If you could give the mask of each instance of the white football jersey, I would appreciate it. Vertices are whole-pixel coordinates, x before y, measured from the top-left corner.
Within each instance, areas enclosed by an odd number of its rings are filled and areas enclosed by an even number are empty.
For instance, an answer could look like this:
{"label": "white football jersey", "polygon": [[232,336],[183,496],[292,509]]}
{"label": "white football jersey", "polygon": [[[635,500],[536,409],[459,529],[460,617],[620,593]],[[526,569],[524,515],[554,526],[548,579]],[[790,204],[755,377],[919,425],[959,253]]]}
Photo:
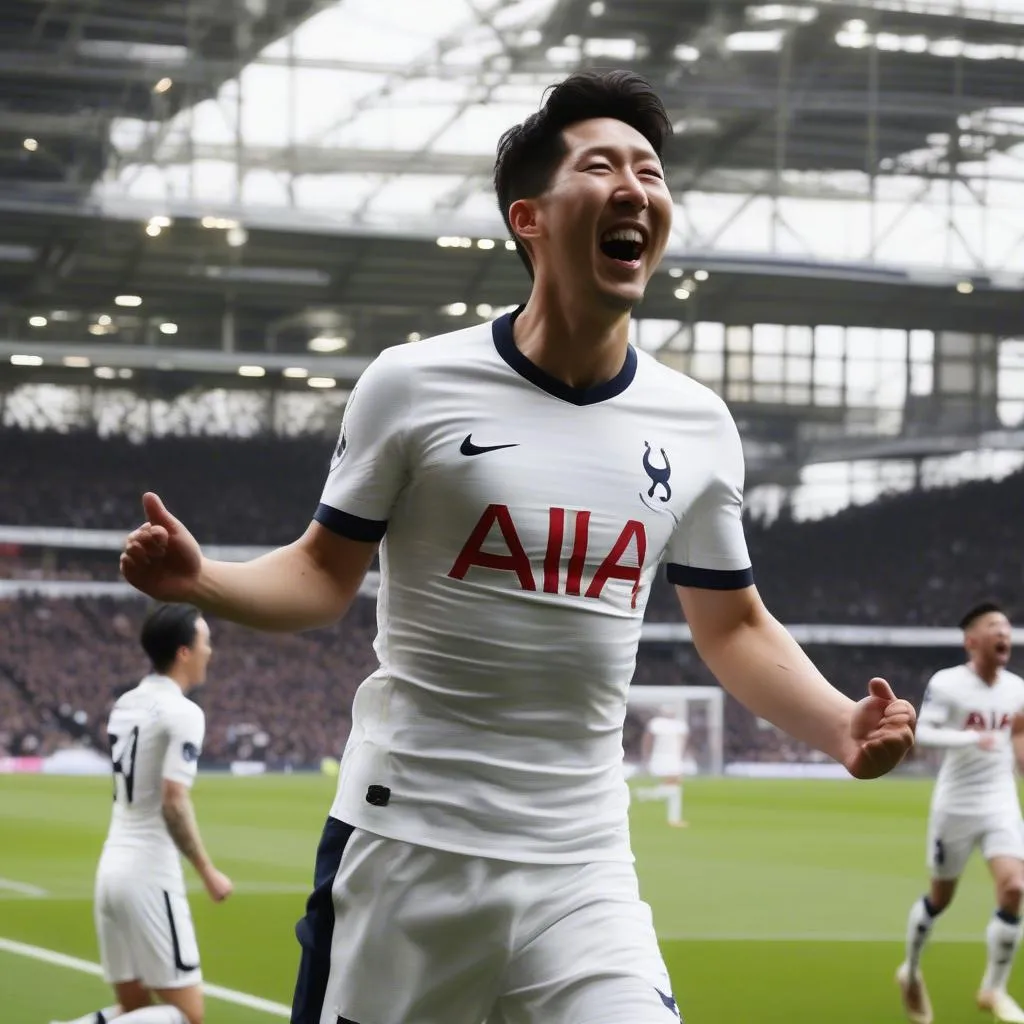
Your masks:
{"label": "white football jersey", "polygon": [[[946,813],[984,815],[996,812],[1020,813],[1010,734],[1013,716],[1024,711],[1024,678],[1002,669],[993,685],[986,684],[967,663],[937,672],[928,683],[918,722],[917,741],[921,746],[947,748],[931,800],[933,807]],[[993,752],[978,747],[979,737],[988,731],[1000,734],[1000,745]]]}
{"label": "white football jersey", "polygon": [[648,768],[649,772],[654,775],[671,775],[681,773],[684,763],[686,741],[689,735],[689,728],[686,722],[677,718],[656,716],[647,723],[646,731],[652,737]]}
{"label": "white football jersey", "polygon": [[621,769],[623,721],[645,607],[658,564],[667,559],[669,579],[678,584],[722,589],[747,587],[753,579],[741,523],[743,460],[739,436],[726,406],[712,391],[631,348],[618,376],[588,390],[569,387],[535,366],[514,345],[511,316],[425,342],[387,348],[364,373],[351,395],[316,520],[352,540],[382,540],[376,652],[380,666],[358,689],[332,815],[377,835],[474,855],[545,863],[630,859],[626,791]]}
{"label": "white football jersey", "polygon": [[150,675],[116,701],[107,722],[113,770],[113,811],[101,861],[102,868],[120,870],[178,887],[182,884],[181,856],[168,832],[162,814],[162,779],[179,782],[191,787],[197,774],[197,764],[205,733],[205,717],[201,708],[185,696],[175,680],[159,675]]}

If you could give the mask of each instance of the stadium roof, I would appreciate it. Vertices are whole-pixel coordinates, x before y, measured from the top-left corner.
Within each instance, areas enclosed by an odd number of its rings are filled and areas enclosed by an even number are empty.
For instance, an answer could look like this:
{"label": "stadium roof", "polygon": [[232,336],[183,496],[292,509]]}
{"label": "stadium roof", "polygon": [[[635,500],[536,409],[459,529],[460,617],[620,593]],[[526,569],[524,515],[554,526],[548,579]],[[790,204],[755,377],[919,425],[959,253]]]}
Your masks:
{"label": "stadium roof", "polygon": [[[727,0],[432,0],[427,24],[419,0],[245,0],[154,0],[143,7],[128,0],[0,0],[0,280],[9,346],[86,344],[289,353],[304,350],[313,337],[344,337],[357,361],[414,333],[433,334],[521,300],[527,281],[505,239],[488,185],[494,143],[501,129],[536,108],[544,86],[578,66],[628,65],[648,75],[666,98],[678,130],[666,163],[678,203],[673,250],[641,313],[661,319],[853,324],[1020,333],[1019,290],[1024,280],[1024,179],[1020,157],[1024,78],[1024,0],[756,3]],[[671,273],[709,270],[709,280],[684,289]],[[135,295],[142,305],[118,307],[115,297]]]}

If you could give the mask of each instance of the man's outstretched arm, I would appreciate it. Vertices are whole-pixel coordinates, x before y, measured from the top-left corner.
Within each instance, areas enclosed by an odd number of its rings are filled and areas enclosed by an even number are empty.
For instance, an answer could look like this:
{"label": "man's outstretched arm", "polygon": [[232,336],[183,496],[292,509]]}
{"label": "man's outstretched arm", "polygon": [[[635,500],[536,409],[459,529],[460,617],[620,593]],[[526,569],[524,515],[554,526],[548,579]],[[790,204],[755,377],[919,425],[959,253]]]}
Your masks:
{"label": "man's outstretched arm", "polygon": [[916,714],[908,701],[897,700],[885,680],[871,680],[869,697],[856,703],[829,684],[785,628],[768,612],[753,585],[732,591],[679,586],[675,587],[698,653],[724,688],[754,714],[768,720],[788,734],[831,756],[857,777],[869,778],[884,774],[899,763],[912,746]]}

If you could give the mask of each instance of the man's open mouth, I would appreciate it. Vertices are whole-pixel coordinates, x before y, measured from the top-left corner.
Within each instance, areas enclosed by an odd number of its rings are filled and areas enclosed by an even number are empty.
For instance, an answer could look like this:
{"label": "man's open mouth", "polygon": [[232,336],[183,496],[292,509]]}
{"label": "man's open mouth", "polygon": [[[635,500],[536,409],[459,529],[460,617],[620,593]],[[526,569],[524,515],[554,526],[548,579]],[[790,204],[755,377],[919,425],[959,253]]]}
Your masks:
{"label": "man's open mouth", "polygon": [[640,260],[646,247],[646,243],[642,232],[633,228],[621,228],[607,231],[602,235],[599,243],[602,253],[612,259],[627,264],[633,264]]}

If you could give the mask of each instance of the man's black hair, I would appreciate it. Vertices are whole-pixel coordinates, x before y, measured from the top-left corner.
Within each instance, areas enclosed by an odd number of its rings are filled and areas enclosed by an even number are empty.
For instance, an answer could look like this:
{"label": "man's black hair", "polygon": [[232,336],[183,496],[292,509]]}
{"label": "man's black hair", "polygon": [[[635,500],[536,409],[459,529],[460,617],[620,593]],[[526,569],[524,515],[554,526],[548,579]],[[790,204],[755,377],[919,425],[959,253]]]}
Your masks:
{"label": "man's black hair", "polygon": [[504,133],[498,143],[494,174],[494,185],[500,210],[518,252],[532,278],[533,268],[528,254],[512,230],[508,210],[519,199],[537,197],[545,192],[566,152],[563,130],[573,125],[594,118],[610,118],[624,122],[645,137],[660,158],[672,130],[672,123],[659,96],[644,78],[630,71],[578,72],[551,88],[541,109]]}
{"label": "man's black hair", "polygon": [[993,600],[986,600],[975,605],[965,613],[959,624],[960,629],[966,631],[978,619],[988,614],[995,612],[1005,614],[1003,607]]}
{"label": "man's black hair", "polygon": [[156,673],[166,673],[173,665],[182,647],[192,648],[196,638],[197,623],[202,614],[197,608],[183,604],[162,604],[149,613],[142,626],[140,637],[142,647],[149,658]]}

